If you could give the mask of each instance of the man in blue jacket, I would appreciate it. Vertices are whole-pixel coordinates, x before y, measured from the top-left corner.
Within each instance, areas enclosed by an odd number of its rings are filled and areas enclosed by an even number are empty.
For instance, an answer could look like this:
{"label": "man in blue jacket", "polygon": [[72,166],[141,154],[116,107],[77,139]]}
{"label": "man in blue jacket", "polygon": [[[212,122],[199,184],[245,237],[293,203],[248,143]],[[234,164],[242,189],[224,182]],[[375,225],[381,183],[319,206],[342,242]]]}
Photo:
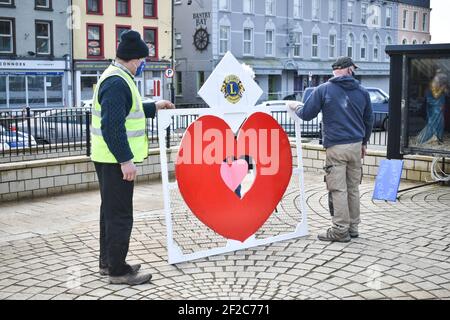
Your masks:
{"label": "man in blue jacket", "polygon": [[359,187],[362,176],[362,159],[366,155],[367,143],[371,135],[373,124],[373,112],[369,94],[354,77],[357,67],[350,57],[341,57],[332,65],[334,77],[327,82],[317,87],[302,107],[296,102],[289,103],[289,107],[294,110],[299,117],[306,121],[313,120],[321,111],[323,116],[323,135],[326,154],[325,179],[329,193],[329,207],[332,218],[332,227],[325,232],[318,235],[319,240],[326,241],[347,242],[359,236],[358,227],[360,220],[360,202]]}

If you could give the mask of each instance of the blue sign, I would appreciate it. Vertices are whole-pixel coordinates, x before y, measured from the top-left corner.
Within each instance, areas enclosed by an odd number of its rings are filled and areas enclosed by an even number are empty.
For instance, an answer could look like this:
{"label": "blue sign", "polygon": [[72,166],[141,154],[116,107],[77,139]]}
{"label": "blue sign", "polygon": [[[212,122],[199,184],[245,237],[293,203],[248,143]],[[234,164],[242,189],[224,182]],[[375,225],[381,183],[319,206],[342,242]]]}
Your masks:
{"label": "blue sign", "polygon": [[400,183],[401,176],[403,167],[403,160],[382,160],[379,169],[375,184],[375,187],[373,195],[373,200],[384,200],[393,202],[397,202],[397,195]]}

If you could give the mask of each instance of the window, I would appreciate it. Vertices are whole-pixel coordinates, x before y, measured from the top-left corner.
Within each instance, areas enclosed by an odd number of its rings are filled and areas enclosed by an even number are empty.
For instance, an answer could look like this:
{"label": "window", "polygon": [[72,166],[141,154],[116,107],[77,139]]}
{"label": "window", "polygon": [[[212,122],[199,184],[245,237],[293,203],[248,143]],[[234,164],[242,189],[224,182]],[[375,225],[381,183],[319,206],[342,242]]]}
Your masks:
{"label": "window", "polygon": [[203,71],[198,71],[197,74],[197,93],[200,90],[203,85],[205,81],[205,72]]}
{"label": "window", "polygon": [[[386,45],[392,45],[392,39],[389,35],[386,39]],[[385,57],[387,61],[388,60],[390,59],[390,56],[386,53]]]}
{"label": "window", "polygon": [[265,14],[268,15],[275,15],[275,0],[265,0]]}
{"label": "window", "polygon": [[302,33],[300,32],[296,32],[295,31],[294,36],[293,56],[298,58],[301,57],[302,47]]}
{"label": "window", "polygon": [[230,27],[228,26],[220,26],[219,43],[219,48],[220,54],[224,54],[231,49],[229,47],[230,31]]}
{"label": "window", "polygon": [[293,17],[296,18],[300,18],[302,13],[302,1],[304,0],[294,0],[293,7]]}
{"label": "window", "polygon": [[87,56],[91,58],[99,58],[103,57],[103,27],[102,25],[98,25],[90,24],[91,25],[87,25]]}
{"label": "window", "polygon": [[52,1],[50,0],[35,0],[35,9],[40,10],[51,10],[52,8]]}
{"label": "window", "polygon": [[157,16],[157,0],[143,0],[144,4],[144,17],[147,18],[156,18]]}
{"label": "window", "polygon": [[354,39],[354,38],[353,34],[349,34],[347,37],[347,56],[353,58]]}
{"label": "window", "polygon": [[337,9],[337,4],[336,0],[329,0],[329,21],[333,21],[332,22],[336,21]]}
{"label": "window", "polygon": [[312,0],[312,19],[315,20],[319,20],[320,16],[320,0]]}
{"label": "window", "polygon": [[380,18],[381,10],[379,6],[377,6],[373,5],[372,7],[371,5],[371,20],[370,22],[372,27],[379,27],[381,26],[381,22]]}
{"label": "window", "polygon": [[116,15],[119,16],[130,16],[130,0],[116,0]]}
{"label": "window", "polygon": [[329,58],[335,58],[336,56],[336,34],[330,34],[329,37]]}
{"label": "window", "polygon": [[102,0],[87,0],[87,13],[90,14],[102,14],[103,6]]}
{"label": "window", "polygon": [[14,0],[0,0],[0,7],[14,7],[15,5]]}
{"label": "window", "polygon": [[182,76],[182,72],[177,71],[175,79],[176,83],[175,90],[176,88],[176,95],[178,96],[182,96],[183,94]]}
{"label": "window", "polygon": [[35,41],[36,45],[36,54],[41,55],[48,55],[52,54],[52,33],[51,22],[45,21],[36,21],[35,25],[36,33],[36,37]]}
{"label": "window", "polygon": [[375,90],[370,90],[369,93],[370,99],[372,104],[373,103],[382,103],[386,101],[386,97],[380,92]]}
{"label": "window", "polygon": [[428,23],[427,22],[428,18],[428,14],[427,13],[423,13],[422,29],[424,31],[428,31],[428,26],[427,28]]}
{"label": "window", "polygon": [[375,37],[375,41],[373,51],[373,59],[376,61],[380,60],[379,59],[380,43],[380,39],[378,35]]}
{"label": "window", "polygon": [[0,54],[11,54],[15,52],[14,43],[14,19],[2,19],[4,18],[0,19]]}
{"label": "window", "polygon": [[418,12],[414,12],[413,15],[413,30],[417,30],[418,18]]}
{"label": "window", "polygon": [[149,57],[152,58],[158,58],[158,37],[157,30],[156,28],[144,27],[144,31],[143,38],[144,42],[146,43],[149,49]]}
{"label": "window", "polygon": [[368,5],[366,3],[362,3],[364,4],[361,4],[361,24],[367,24],[367,15]]}
{"label": "window", "polygon": [[254,0],[244,0],[243,3],[243,13],[250,14],[254,12]]}
{"label": "window", "polygon": [[386,27],[391,27],[392,25],[392,7],[387,7],[386,10]]}
{"label": "window", "polygon": [[229,0],[219,0],[219,10],[224,11],[230,11],[230,5]]}
{"label": "window", "polygon": [[178,48],[182,48],[182,34],[180,33],[175,33],[175,47]]}
{"label": "window", "polygon": [[116,48],[118,48],[123,33],[131,29],[131,26],[128,26],[116,25]]}
{"label": "window", "polygon": [[244,55],[252,55],[253,53],[253,29],[249,28],[244,28]]}
{"label": "window", "polygon": [[313,34],[312,37],[312,57],[314,58],[318,58],[319,56],[319,34]]}
{"label": "window", "polygon": [[347,22],[351,23],[353,22],[354,8],[354,3],[352,1],[348,1],[347,6]]}
{"label": "window", "polygon": [[268,56],[273,56],[274,54],[274,30],[266,30],[266,35],[265,50],[265,54]]}
{"label": "window", "polygon": [[417,40],[415,39],[413,39],[412,44],[415,45],[417,44]]}
{"label": "window", "polygon": [[427,41],[425,40],[421,43],[423,44],[427,44]]}
{"label": "window", "polygon": [[363,35],[361,45],[360,52],[360,56],[361,60],[366,60],[367,58],[367,53],[368,39],[366,35]]}
{"label": "window", "polygon": [[402,28],[405,29],[406,29],[407,25],[407,18],[408,14],[407,10],[403,10]]}
{"label": "window", "polygon": [[408,43],[407,39],[406,38],[402,40],[402,44],[405,45]]}

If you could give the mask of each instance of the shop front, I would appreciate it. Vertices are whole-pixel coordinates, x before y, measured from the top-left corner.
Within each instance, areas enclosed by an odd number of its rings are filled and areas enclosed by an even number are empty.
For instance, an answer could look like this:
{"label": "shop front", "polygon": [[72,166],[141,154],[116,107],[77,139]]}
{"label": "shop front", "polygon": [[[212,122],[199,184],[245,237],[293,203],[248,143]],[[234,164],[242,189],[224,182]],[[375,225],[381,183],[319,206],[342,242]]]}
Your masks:
{"label": "shop front", "polygon": [[21,109],[28,106],[32,108],[47,108],[66,107],[71,104],[70,77],[69,64],[64,60],[56,60],[52,61],[46,60],[12,60],[0,59],[0,109]]}

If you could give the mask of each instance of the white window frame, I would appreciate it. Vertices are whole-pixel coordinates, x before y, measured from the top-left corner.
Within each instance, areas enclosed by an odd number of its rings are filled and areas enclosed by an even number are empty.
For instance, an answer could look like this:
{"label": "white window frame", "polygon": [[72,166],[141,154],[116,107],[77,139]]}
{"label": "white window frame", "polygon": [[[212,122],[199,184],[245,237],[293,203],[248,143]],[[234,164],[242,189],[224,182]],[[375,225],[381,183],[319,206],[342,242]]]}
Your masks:
{"label": "white window frame", "polygon": [[[392,38],[389,34],[386,38],[386,45],[392,45]],[[390,60],[390,56],[386,53],[385,52],[385,57],[388,62]]]}
{"label": "white window frame", "polygon": [[[320,34],[318,33],[313,33],[311,37],[311,57],[314,59],[320,58],[320,54],[319,50],[320,46]],[[317,36],[317,42],[315,45],[313,41],[315,36]],[[314,55],[314,50],[316,47],[316,55]]]}
{"label": "white window frame", "polygon": [[[231,27],[227,25],[222,25],[220,26],[219,27],[219,54],[223,55],[227,53],[226,52],[231,50],[230,45],[230,41]],[[226,34],[226,38],[223,38],[222,35],[222,28],[226,28],[227,30]],[[222,44],[223,44],[226,43],[226,50],[223,50]]]}
{"label": "white window frame", "polygon": [[[320,0],[312,0],[312,20],[320,20]],[[317,13],[317,16],[314,14]]]}
{"label": "white window frame", "polygon": [[328,18],[330,22],[337,22],[337,0],[329,0],[329,16]]}
{"label": "white window frame", "polygon": [[[276,14],[276,4],[275,0],[265,0],[265,15],[270,16],[275,16]],[[271,8],[270,9],[270,10],[267,9]]]}
{"label": "white window frame", "polygon": [[415,11],[413,13],[413,22],[412,29],[415,31],[419,30],[418,29],[418,13],[419,12]]}
{"label": "white window frame", "polygon": [[182,48],[182,33],[177,32],[176,34],[175,32],[175,48]]}
{"label": "white window frame", "polygon": [[[368,39],[367,35],[363,34],[361,38],[360,55],[360,60],[365,61],[369,60],[368,59]],[[364,57],[363,54],[363,48],[364,50]]]}
{"label": "white window frame", "polygon": [[[380,61],[381,42],[381,38],[379,36],[375,35],[373,43],[373,61]],[[378,43],[377,41],[378,38]]]}
{"label": "white window frame", "polygon": [[[180,71],[176,71],[175,76],[175,92],[176,96],[181,97],[183,96],[183,73]],[[181,80],[179,76],[179,74],[181,76]],[[179,90],[180,89],[182,90]]]}
{"label": "white window frame", "polygon": [[[329,58],[331,59],[336,58],[337,38],[337,34],[335,33],[330,33],[329,36]],[[334,37],[334,42],[332,45],[332,40],[331,42],[332,37]],[[333,52],[333,54],[330,53]]]}
{"label": "white window frame", "polygon": [[300,31],[294,31],[293,38],[293,57],[296,58],[301,58],[302,56],[302,49],[303,33]]}
{"label": "white window frame", "polygon": [[[387,7],[386,8],[386,18],[385,23],[386,27],[392,27],[392,22],[393,22],[392,20],[393,8],[389,6]],[[388,12],[390,13],[388,16]],[[388,22],[389,20],[389,24]]]}
{"label": "white window frame", "polygon": [[303,0],[293,0],[293,17],[297,19],[298,19],[302,17],[303,9]]}
{"label": "white window frame", "polygon": [[11,51],[0,51],[0,53],[5,54],[10,54],[14,53],[14,27],[13,20],[11,19],[0,19],[0,21],[4,21],[9,22],[10,26],[10,34],[0,34],[1,37],[9,37],[11,40]]}
{"label": "white window frame", "polygon": [[408,41],[405,37],[402,41],[403,46],[404,45],[408,44]]}
{"label": "white window frame", "polygon": [[353,23],[354,21],[354,15],[355,3],[352,1],[347,1],[347,18],[346,22],[349,23]]}
{"label": "white window frame", "polygon": [[422,31],[427,32],[428,30],[428,13],[426,12],[424,12],[422,16],[423,21],[422,22]]}
{"label": "white window frame", "polygon": [[[275,30],[271,28],[265,30],[265,55],[268,56],[274,56],[275,54],[274,46],[275,40]],[[269,42],[268,37],[268,33],[271,33],[271,39]],[[267,46],[270,46],[271,50],[271,51],[269,54],[267,49],[270,48]]]}
{"label": "white window frame", "polygon": [[369,8],[367,3],[362,3],[361,6],[361,24],[363,25],[367,25],[368,9]]}
{"label": "white window frame", "polygon": [[407,29],[408,25],[408,12],[407,10],[403,10],[402,17],[402,29]]}
{"label": "white window frame", "polygon": [[[254,14],[254,8],[255,0],[244,0],[242,1],[243,5],[243,13],[246,14]],[[250,6],[249,10],[246,10],[246,8],[245,4],[248,3],[250,4]]]}
{"label": "white window frame", "polygon": [[[37,27],[37,24],[46,24],[48,27],[48,36],[38,36],[37,33],[35,39],[37,43],[37,38],[38,39],[43,39],[48,41],[48,52],[42,53],[44,52],[36,52],[37,55],[51,55],[52,51],[52,32],[51,28],[52,26],[50,22],[44,21],[36,21],[35,23],[35,27]],[[36,51],[37,49],[37,44],[36,45]]]}
{"label": "white window frame", "polygon": [[[243,30],[243,56],[253,56],[254,54],[254,29],[249,27],[245,27]],[[250,36],[251,36],[250,40],[246,40],[245,37],[245,32],[246,30],[250,30]],[[250,52],[246,52],[246,46],[245,48],[246,43],[249,43],[250,45]]]}
{"label": "white window frame", "polygon": [[[219,11],[227,11],[227,12],[231,11],[231,9],[230,0],[219,0]],[[225,4],[225,6],[222,5]]]}
{"label": "white window frame", "polygon": [[36,3],[36,8],[50,9],[51,8],[50,5],[50,0],[46,0],[46,5],[42,6],[43,5],[37,5]]}
{"label": "white window frame", "polygon": [[0,6],[12,6],[13,4],[13,0],[9,0],[8,3],[2,2],[1,4],[0,2]]}
{"label": "white window frame", "polygon": [[[354,58],[354,52],[355,40],[355,36],[351,33],[350,32],[347,36],[346,42],[346,53],[350,58]],[[349,50],[351,47],[351,54],[349,54]]]}

